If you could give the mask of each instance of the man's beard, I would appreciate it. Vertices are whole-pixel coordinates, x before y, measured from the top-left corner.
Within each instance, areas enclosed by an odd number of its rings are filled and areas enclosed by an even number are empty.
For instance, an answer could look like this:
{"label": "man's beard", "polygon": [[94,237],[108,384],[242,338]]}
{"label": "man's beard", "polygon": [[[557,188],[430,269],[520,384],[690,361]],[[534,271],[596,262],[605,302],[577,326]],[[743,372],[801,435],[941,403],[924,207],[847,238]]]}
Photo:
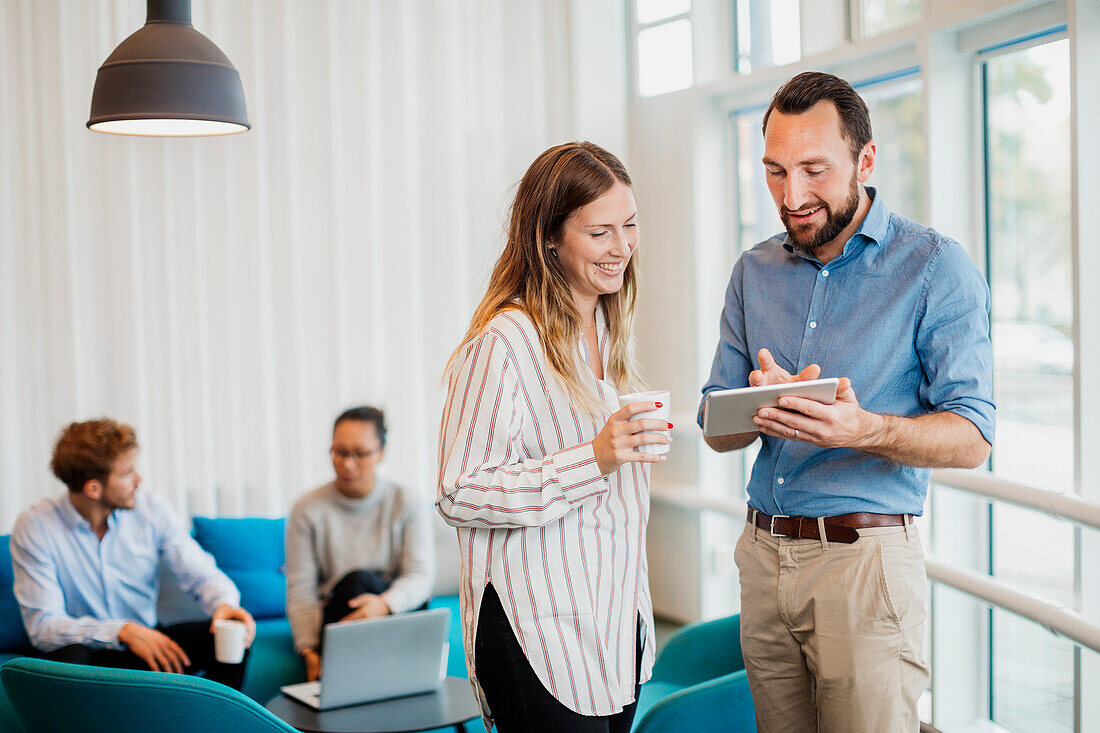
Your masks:
{"label": "man's beard", "polygon": [[785,206],[780,210],[781,218],[793,247],[797,253],[813,258],[819,249],[833,240],[852,222],[859,205],[860,197],[857,177],[853,174],[851,181],[849,196],[842,210],[834,213],[831,207],[820,200],[811,205],[803,206],[800,210],[810,209],[820,206],[824,207],[827,215],[826,222],[814,233],[804,225],[792,225],[789,215],[790,211]]}

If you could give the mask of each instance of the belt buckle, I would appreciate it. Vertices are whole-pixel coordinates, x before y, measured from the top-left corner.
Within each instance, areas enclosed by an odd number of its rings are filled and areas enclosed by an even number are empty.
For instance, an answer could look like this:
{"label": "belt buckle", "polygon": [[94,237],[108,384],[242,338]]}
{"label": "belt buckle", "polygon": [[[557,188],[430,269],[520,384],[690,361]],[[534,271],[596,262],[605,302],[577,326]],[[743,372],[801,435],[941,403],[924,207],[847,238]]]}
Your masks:
{"label": "belt buckle", "polygon": [[769,531],[772,537],[788,537],[791,535],[783,534],[779,534],[774,531],[775,520],[785,518],[790,518],[790,515],[775,515],[770,518],[770,522]]}

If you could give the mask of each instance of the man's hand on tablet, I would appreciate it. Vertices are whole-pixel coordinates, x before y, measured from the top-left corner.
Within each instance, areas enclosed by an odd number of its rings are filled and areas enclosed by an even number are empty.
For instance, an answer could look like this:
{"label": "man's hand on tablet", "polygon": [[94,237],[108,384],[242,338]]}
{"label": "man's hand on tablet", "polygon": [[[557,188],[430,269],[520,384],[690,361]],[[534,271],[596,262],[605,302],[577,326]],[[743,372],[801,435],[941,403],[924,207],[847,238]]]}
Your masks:
{"label": "man's hand on tablet", "polygon": [[760,386],[818,379],[821,373],[821,367],[816,364],[809,365],[796,375],[792,375],[785,369],[778,365],[768,349],[762,347],[757,354],[759,369],[752,371],[749,376],[749,386]]}
{"label": "man's hand on tablet", "polygon": [[806,442],[825,448],[847,447],[862,448],[866,444],[868,435],[875,431],[880,417],[861,408],[848,378],[841,378],[838,385],[836,399],[833,404],[827,405],[814,400],[791,396],[779,398],[779,407],[766,407],[759,410],[754,420],[762,433],[770,436]]}

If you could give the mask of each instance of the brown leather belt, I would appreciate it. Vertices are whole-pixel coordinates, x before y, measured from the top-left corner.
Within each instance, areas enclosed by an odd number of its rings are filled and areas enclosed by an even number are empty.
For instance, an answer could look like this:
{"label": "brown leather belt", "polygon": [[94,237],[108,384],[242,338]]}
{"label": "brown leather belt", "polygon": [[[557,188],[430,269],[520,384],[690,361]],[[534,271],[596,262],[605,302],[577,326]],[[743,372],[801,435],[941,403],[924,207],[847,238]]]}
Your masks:
{"label": "brown leather belt", "polygon": [[[905,515],[896,514],[892,515],[869,513],[852,513],[824,518],[827,541],[850,544],[860,539],[857,530],[862,528],[903,526],[905,522]],[[770,516],[749,507],[749,516],[755,518],[751,521],[758,528],[767,530],[774,536],[782,536],[794,539],[808,539],[821,540],[817,518],[801,517],[793,517],[782,515]]]}

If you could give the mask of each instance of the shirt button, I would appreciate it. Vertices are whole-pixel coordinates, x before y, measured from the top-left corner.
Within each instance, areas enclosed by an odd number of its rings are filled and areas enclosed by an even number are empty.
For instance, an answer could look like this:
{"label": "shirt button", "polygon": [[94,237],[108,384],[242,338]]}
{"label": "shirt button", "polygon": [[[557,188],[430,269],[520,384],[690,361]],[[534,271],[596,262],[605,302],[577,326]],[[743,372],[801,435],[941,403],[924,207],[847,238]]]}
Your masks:
{"label": "shirt button", "polygon": [[784,484],[784,478],[780,477],[777,479],[777,483],[781,485]]}
{"label": "shirt button", "polygon": [[817,325],[816,321],[811,321],[809,325],[811,329],[815,329],[817,326]]}
{"label": "shirt button", "polygon": [[827,270],[822,270],[821,274],[822,276],[827,278],[829,275],[829,271]]}

